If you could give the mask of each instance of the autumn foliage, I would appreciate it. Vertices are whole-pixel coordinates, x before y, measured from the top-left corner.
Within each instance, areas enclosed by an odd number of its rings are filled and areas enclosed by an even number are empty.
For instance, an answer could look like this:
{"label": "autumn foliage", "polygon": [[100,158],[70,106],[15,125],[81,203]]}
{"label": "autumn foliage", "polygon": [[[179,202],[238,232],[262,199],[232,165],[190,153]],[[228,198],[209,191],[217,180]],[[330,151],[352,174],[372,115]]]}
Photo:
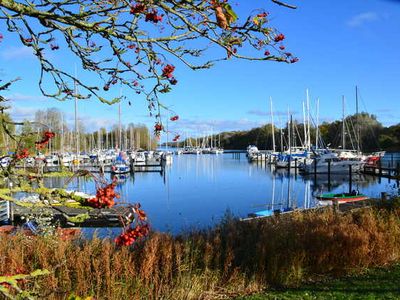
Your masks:
{"label": "autumn foliage", "polygon": [[296,286],[302,282],[363,271],[366,268],[400,262],[400,229],[399,208],[385,208],[364,208],[354,212],[340,213],[332,210],[312,211],[250,222],[243,222],[227,217],[217,226],[208,230],[194,231],[175,236],[165,233],[150,233],[148,237],[140,239],[130,247],[119,247],[111,240],[94,238],[90,240],[63,240],[51,237],[0,236],[0,274],[15,274],[19,266],[24,266],[26,272],[45,267],[52,273],[39,281],[40,293],[48,299],[64,299],[71,291],[78,295],[90,295],[98,299],[211,299],[232,298],[272,287]]}
{"label": "autumn foliage", "polygon": [[96,193],[95,197],[91,198],[88,199],[87,204],[95,208],[110,208],[114,206],[115,204],[115,198],[120,198],[119,194],[115,192],[115,186],[116,186],[115,182],[111,182],[113,183],[108,184],[103,187],[98,187]]}

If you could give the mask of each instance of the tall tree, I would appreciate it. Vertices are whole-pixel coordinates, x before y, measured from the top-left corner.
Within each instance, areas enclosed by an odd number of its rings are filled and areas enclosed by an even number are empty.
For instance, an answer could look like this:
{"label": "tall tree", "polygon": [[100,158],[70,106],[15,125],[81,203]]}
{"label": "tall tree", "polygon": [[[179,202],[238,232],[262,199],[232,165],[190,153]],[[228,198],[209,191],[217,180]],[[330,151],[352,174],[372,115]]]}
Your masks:
{"label": "tall tree", "polygon": [[[138,0],[134,1],[120,0],[39,0],[35,1],[21,0],[1,0],[0,5],[0,21],[9,32],[16,34],[22,44],[32,49],[40,64],[39,87],[44,95],[62,100],[69,98],[85,99],[93,96],[105,103],[114,103],[121,100],[116,96],[114,85],[122,85],[139,94],[144,94],[151,114],[161,121],[161,109],[167,107],[159,102],[159,95],[170,91],[171,87],[178,82],[174,75],[175,66],[169,61],[178,60],[188,67],[194,70],[210,68],[215,62],[235,57],[239,59],[293,63],[299,60],[288,52],[282,43],[286,36],[273,27],[268,12],[264,9],[259,9],[247,16],[238,16],[227,0]],[[80,77],[76,76],[73,70],[67,70],[58,65],[53,55],[48,54],[52,51],[68,51],[83,70]],[[96,73],[102,84],[102,90],[93,80],[86,72]],[[207,51],[214,46],[224,51]],[[272,0],[277,4],[292,7],[280,1]],[[5,37],[0,32],[0,40]],[[160,125],[156,129],[163,129]]]}

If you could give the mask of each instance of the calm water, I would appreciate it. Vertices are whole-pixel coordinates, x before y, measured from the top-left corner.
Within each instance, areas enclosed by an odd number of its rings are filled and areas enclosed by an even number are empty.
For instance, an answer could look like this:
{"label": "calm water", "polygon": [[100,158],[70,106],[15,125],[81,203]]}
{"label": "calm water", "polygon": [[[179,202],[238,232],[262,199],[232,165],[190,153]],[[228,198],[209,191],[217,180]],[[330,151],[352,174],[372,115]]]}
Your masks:
{"label": "calm water", "polygon": [[[119,182],[116,189],[121,195],[121,201],[133,203],[140,202],[147,213],[154,229],[165,231],[170,231],[174,233],[193,227],[203,228],[211,225],[220,220],[228,210],[236,216],[245,218],[249,213],[268,208],[284,208],[289,207],[296,208],[306,208],[319,205],[313,195],[328,191],[328,177],[320,174],[315,185],[314,176],[305,177],[286,170],[275,170],[267,165],[248,162],[244,154],[240,154],[240,159],[234,158],[231,153],[221,155],[187,155],[175,156],[172,165],[167,167],[164,176],[157,173],[137,173],[133,176],[128,174],[126,180]],[[380,192],[398,193],[396,181],[385,179],[380,181],[377,177],[354,175],[352,184],[353,188],[372,197],[380,197]],[[331,192],[347,192],[349,188],[348,177],[331,175]],[[69,184],[69,188],[95,194],[95,186],[93,181],[80,179]],[[46,185],[50,187],[61,187],[66,180],[62,178],[47,179]]]}

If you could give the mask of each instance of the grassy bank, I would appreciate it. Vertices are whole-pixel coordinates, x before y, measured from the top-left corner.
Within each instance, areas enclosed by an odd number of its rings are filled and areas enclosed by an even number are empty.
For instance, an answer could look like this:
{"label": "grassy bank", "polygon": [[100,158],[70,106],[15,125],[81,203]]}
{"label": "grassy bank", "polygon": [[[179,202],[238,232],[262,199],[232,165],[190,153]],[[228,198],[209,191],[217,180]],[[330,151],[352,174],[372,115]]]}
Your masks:
{"label": "grassy bank", "polygon": [[295,213],[290,218],[279,217],[251,222],[242,222],[228,217],[216,227],[209,230],[193,232],[174,237],[164,233],[152,233],[150,237],[131,248],[117,248],[112,241],[95,239],[89,241],[81,240],[65,241],[59,238],[48,237],[0,236],[0,274],[32,271],[36,269],[48,269],[51,274],[37,280],[38,291],[48,299],[62,299],[72,292],[81,296],[91,295],[100,299],[199,299],[232,298],[242,295],[248,295],[273,288],[295,288],[306,282],[354,274],[369,268],[387,265],[400,261],[400,209],[390,205],[383,208],[368,208],[346,213],[338,213],[331,210]]}
{"label": "grassy bank", "polygon": [[400,265],[395,265],[384,268],[372,269],[367,271],[363,274],[343,277],[339,279],[320,282],[312,284],[305,284],[298,288],[279,290],[275,290],[246,297],[240,297],[236,300],[269,300],[276,299],[287,300],[302,299],[306,300],[311,299],[335,299],[339,300],[356,299],[400,299]]}

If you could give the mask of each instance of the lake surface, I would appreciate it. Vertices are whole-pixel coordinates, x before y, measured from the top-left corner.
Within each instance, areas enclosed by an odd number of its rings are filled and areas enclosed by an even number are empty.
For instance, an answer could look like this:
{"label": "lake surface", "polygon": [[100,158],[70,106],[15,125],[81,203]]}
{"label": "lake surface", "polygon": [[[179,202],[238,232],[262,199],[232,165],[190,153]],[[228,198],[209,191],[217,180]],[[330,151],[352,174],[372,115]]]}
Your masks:
{"label": "lake surface", "polygon": [[[292,171],[282,170],[276,170],[272,167],[263,163],[248,163],[244,153],[240,154],[240,159],[235,155],[229,153],[217,155],[174,155],[172,165],[166,167],[164,176],[159,173],[137,173],[133,175],[128,175],[126,179],[118,183],[116,189],[121,195],[120,201],[132,203],[141,203],[142,207],[147,213],[152,226],[156,230],[166,231],[177,233],[194,227],[203,228],[210,226],[221,220],[228,210],[237,217],[246,217],[250,213],[269,208],[307,208],[319,205],[314,195],[324,192],[328,192],[328,175],[318,175],[316,183],[313,175],[305,177]],[[398,183],[394,180],[362,175],[353,175],[352,187],[371,197],[380,197],[381,192],[398,193]],[[331,175],[331,192],[349,192],[349,179],[347,175],[337,176]],[[94,194],[96,189],[93,181],[81,178],[70,183],[67,188]],[[46,187],[62,187],[65,182],[65,178],[47,178]],[[107,180],[111,180],[111,175],[106,175]]]}

